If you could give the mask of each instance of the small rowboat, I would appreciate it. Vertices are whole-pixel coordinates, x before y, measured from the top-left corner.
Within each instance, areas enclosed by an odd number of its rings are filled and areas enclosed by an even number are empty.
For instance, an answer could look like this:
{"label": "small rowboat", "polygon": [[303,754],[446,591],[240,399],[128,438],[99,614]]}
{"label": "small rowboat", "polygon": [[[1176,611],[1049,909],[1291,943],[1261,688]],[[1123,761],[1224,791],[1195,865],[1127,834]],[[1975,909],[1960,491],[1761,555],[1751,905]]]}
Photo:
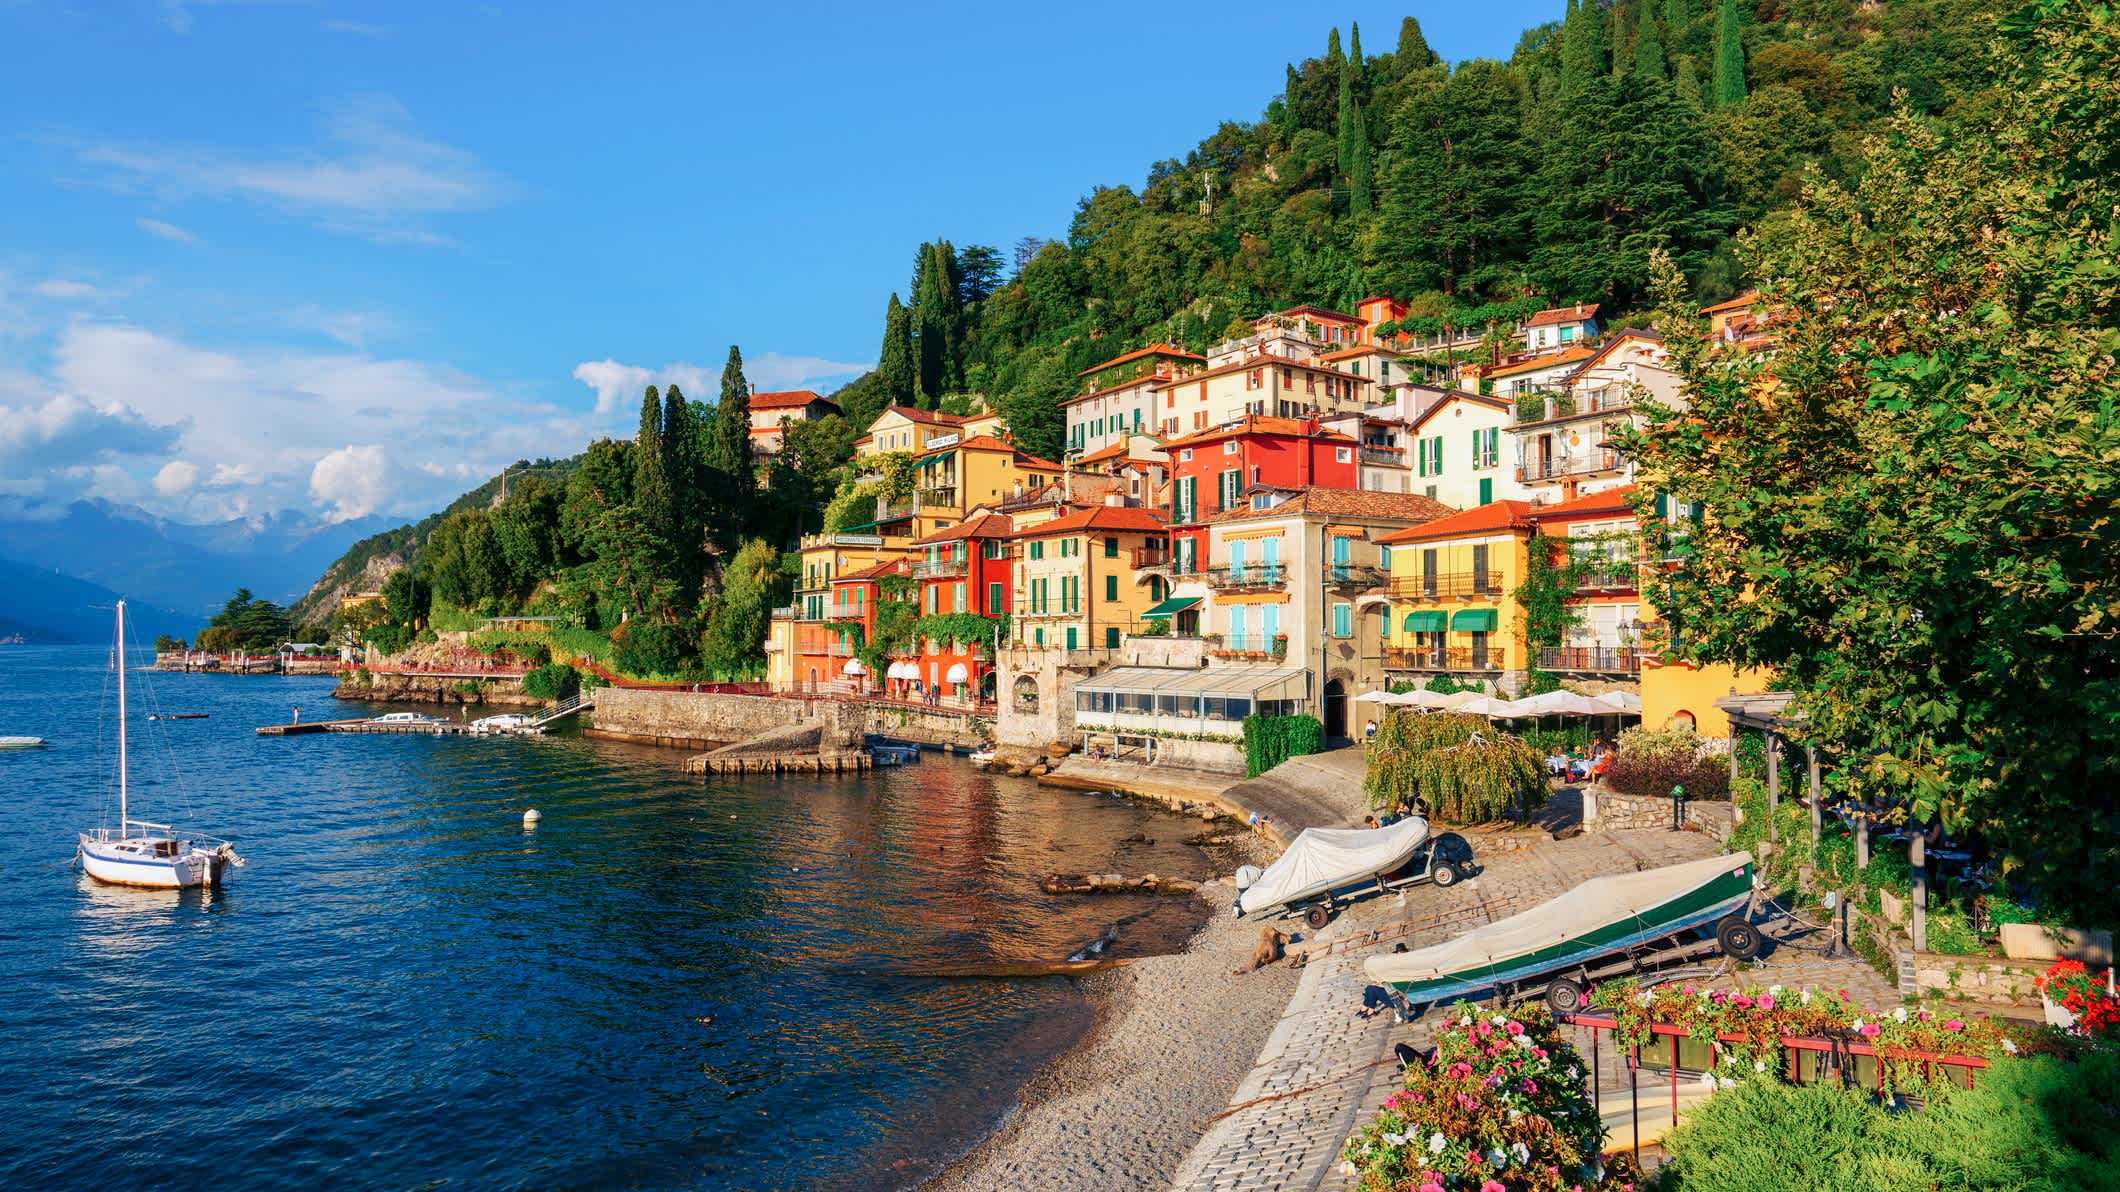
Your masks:
{"label": "small rowboat", "polygon": [[33,736],[0,736],[0,750],[15,749],[30,749],[44,747],[47,743],[44,738]]}
{"label": "small rowboat", "polygon": [[1548,985],[1578,987],[1583,976],[1616,961],[1631,961],[1707,932],[1713,945],[1734,956],[1749,957],[1759,950],[1758,932],[1740,913],[1751,895],[1753,880],[1750,854],[1743,852],[1640,872],[1592,879],[1547,902],[1441,944],[1405,953],[1370,957],[1364,965],[1368,977],[1391,987],[1410,1006],[1432,1004],[1488,989],[1510,994]]}
{"label": "small rowboat", "polygon": [[160,714],[151,714],[146,718],[151,721],[192,720],[209,718],[210,714],[206,713],[164,713]]}

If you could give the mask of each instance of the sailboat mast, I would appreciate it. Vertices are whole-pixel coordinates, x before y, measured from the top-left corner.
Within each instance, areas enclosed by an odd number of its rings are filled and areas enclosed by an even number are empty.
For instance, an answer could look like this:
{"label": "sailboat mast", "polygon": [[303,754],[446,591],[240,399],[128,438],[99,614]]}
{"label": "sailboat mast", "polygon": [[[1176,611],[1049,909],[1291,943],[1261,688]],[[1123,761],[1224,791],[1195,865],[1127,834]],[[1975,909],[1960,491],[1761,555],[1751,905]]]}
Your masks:
{"label": "sailboat mast", "polygon": [[129,815],[127,799],[128,791],[128,723],[125,660],[125,603],[121,599],[116,606],[117,641],[114,657],[117,671],[118,713],[118,760],[121,810],[120,837],[127,835]]}

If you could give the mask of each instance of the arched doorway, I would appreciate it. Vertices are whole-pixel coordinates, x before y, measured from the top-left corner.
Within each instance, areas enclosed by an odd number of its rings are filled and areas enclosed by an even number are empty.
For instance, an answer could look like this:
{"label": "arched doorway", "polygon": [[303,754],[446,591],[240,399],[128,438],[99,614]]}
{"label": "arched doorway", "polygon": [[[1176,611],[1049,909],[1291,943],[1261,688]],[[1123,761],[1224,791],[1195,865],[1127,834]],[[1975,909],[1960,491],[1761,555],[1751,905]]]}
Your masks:
{"label": "arched doorway", "polygon": [[1019,675],[1014,686],[1014,706],[1017,711],[1026,712],[1037,712],[1039,704],[1038,684],[1035,677],[1029,674]]}
{"label": "arched doorway", "polygon": [[1323,735],[1328,742],[1347,738],[1347,718],[1348,696],[1345,681],[1337,676],[1327,682],[1324,691]]}

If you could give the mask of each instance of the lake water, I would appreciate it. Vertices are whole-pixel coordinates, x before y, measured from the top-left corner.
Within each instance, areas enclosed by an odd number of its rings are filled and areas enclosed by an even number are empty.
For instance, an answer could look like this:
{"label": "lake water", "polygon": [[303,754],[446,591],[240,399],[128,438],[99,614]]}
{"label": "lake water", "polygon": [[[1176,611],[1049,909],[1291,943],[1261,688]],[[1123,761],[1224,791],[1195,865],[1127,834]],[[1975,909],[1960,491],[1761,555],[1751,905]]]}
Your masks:
{"label": "lake water", "polygon": [[[1115,956],[1170,949],[1194,926],[1190,899],[1041,896],[1036,877],[1047,869],[1204,875],[1192,825],[1121,799],[1048,790],[931,754],[919,765],[857,779],[685,780],[677,753],[587,740],[348,735],[258,738],[255,726],[348,714],[321,679],[158,675],[134,683],[133,814],[230,837],[250,862],[222,892],[145,892],[97,885],[69,864],[77,831],[115,820],[107,651],[88,647],[0,647],[0,733],[46,736],[50,749],[0,753],[0,1028],[0,1187],[183,1186],[210,1180],[252,1187],[907,1187],[989,1131],[1028,1075],[1079,1037],[1092,1014],[1072,981],[937,980],[906,970],[989,959],[1060,959],[1120,921]],[[155,708],[211,718],[150,724]]]}

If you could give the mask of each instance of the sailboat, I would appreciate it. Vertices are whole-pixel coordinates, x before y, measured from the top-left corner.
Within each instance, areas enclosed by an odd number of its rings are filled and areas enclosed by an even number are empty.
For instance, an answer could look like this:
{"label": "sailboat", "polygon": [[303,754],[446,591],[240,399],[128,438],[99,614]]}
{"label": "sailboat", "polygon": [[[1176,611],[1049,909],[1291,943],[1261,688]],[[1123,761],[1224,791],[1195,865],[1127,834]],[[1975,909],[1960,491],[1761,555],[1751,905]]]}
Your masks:
{"label": "sailboat", "polygon": [[202,836],[180,837],[170,825],[131,819],[129,813],[129,790],[127,688],[125,657],[125,603],[121,601],[116,605],[117,641],[116,651],[118,730],[119,825],[115,830],[103,827],[79,834],[78,855],[88,875],[105,883],[172,889],[218,885],[245,862],[227,841]]}

